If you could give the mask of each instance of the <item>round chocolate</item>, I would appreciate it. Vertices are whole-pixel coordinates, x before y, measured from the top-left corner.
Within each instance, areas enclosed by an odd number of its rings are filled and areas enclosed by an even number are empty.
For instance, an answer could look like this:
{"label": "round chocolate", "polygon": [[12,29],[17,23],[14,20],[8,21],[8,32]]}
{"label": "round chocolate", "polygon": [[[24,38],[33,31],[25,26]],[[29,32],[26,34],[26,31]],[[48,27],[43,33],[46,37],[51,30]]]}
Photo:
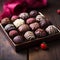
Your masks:
{"label": "round chocolate", "polygon": [[23,19],[16,19],[13,23],[17,29],[19,26],[20,26],[25,23]]}
{"label": "round chocolate", "polygon": [[14,43],[18,44],[23,42],[23,37],[19,35],[17,37],[16,35],[13,39]]}
{"label": "round chocolate", "polygon": [[26,23],[29,24],[33,23],[37,20],[34,18],[30,18],[26,20]]}
{"label": "round chocolate", "polygon": [[9,32],[9,36],[12,38],[18,35],[18,32],[16,30],[12,30]]}
{"label": "round chocolate", "polygon": [[27,31],[24,35],[24,37],[28,40],[36,39],[35,38],[35,36],[33,32],[31,31]]}
{"label": "round chocolate", "polygon": [[40,20],[40,26],[43,27],[46,25],[47,25],[46,20],[42,20],[41,22]]}
{"label": "round chocolate", "polygon": [[5,26],[5,30],[8,32],[12,30],[15,30],[15,28],[13,24],[8,24]]}
{"label": "round chocolate", "polygon": [[12,23],[13,22],[17,19],[18,19],[18,16],[17,15],[13,15],[11,18]]}
{"label": "round chocolate", "polygon": [[25,20],[29,17],[29,14],[25,12],[24,13],[20,13],[19,16],[21,18]]}
{"label": "round chocolate", "polygon": [[34,10],[30,12],[30,17],[36,17],[38,14],[39,13],[35,10]]}
{"label": "round chocolate", "polygon": [[57,28],[53,25],[48,26],[46,29],[45,29],[48,34],[54,34],[58,32]]}
{"label": "round chocolate", "polygon": [[25,32],[31,29],[29,27],[27,24],[24,24],[22,25],[18,28],[19,32]]}
{"label": "round chocolate", "polygon": [[30,28],[33,30],[35,30],[41,26],[38,25],[40,24],[36,22],[31,24],[30,23]]}
{"label": "round chocolate", "polygon": [[36,17],[36,21],[46,20],[46,18],[40,15],[37,15]]}
{"label": "round chocolate", "polygon": [[51,22],[47,20],[41,20],[40,23],[41,28],[45,28],[44,29],[48,26],[51,25]]}
{"label": "round chocolate", "polygon": [[35,32],[35,35],[38,37],[43,37],[47,35],[47,33],[42,29],[38,28]]}
{"label": "round chocolate", "polygon": [[10,22],[9,18],[5,18],[1,20],[1,24],[4,26],[8,24],[9,22],[10,24]]}

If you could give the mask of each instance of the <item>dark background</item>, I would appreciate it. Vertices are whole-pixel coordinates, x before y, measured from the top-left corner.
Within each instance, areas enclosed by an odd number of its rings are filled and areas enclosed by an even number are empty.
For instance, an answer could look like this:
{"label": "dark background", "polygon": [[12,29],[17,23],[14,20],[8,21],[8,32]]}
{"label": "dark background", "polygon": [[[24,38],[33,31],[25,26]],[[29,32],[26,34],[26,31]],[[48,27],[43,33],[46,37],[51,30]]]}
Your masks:
{"label": "dark background", "polygon": [[[0,26],[0,60],[27,60],[27,58],[30,60],[60,60],[60,41],[58,40],[57,41],[51,42],[47,44],[49,45],[49,50],[46,51],[44,51],[40,49],[38,51],[34,51],[34,50],[33,51],[30,48],[28,52],[26,51],[21,53],[17,53],[13,49],[7,40],[9,39],[5,35],[2,30]],[[57,12],[56,12],[57,9],[60,9],[60,0],[48,0],[48,2],[49,3],[47,7],[40,9],[41,12],[56,26],[60,28],[60,15],[57,14]],[[0,0],[0,9],[2,11],[2,6],[6,0]],[[28,56],[28,57],[27,57]]]}

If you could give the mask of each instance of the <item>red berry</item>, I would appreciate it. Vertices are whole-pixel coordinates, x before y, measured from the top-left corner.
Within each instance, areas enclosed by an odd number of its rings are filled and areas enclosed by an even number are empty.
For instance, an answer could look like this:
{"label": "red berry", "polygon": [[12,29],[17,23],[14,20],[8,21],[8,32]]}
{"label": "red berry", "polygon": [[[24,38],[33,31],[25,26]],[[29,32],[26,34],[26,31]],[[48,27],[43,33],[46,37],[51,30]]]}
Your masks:
{"label": "red berry", "polygon": [[40,46],[42,50],[43,48],[43,50],[47,49],[47,44],[45,43],[41,43]]}
{"label": "red berry", "polygon": [[57,13],[60,14],[60,9],[59,10],[58,8]]}

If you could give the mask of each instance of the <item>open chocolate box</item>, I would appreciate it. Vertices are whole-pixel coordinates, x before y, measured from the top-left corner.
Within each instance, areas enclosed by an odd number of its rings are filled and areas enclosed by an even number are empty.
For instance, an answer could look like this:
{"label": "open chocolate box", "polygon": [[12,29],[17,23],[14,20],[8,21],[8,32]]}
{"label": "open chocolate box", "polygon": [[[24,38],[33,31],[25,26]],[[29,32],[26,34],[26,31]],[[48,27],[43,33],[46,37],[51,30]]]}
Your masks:
{"label": "open chocolate box", "polygon": [[18,51],[31,47],[38,44],[42,42],[49,42],[54,40],[58,40],[56,39],[60,38],[60,32],[59,28],[56,27],[48,20],[46,18],[41,12],[33,11],[29,12],[31,13],[25,13],[27,12],[21,13],[19,15],[17,19],[17,16],[15,16],[9,19],[7,18],[5,18],[1,20],[1,24],[0,25],[5,34],[8,38],[8,40],[15,50]]}

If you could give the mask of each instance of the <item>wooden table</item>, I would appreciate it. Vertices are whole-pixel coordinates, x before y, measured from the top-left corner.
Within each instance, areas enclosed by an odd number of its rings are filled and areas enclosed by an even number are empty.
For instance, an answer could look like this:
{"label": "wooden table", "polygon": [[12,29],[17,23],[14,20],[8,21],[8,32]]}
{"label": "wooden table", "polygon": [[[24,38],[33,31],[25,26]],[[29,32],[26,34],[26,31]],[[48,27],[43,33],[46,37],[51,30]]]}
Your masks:
{"label": "wooden table", "polygon": [[[49,50],[45,51],[44,51],[40,49],[37,51],[35,51],[31,49],[30,48],[28,52],[27,50],[19,53],[16,53],[7,40],[8,39],[3,32],[0,26],[0,60],[29,60],[27,59],[32,60],[60,60],[60,41],[59,40],[52,42],[48,43],[49,47]],[[56,12],[56,10],[60,8],[60,0],[48,0],[49,4],[47,7],[40,9],[41,12],[50,20],[51,20],[52,23],[57,26],[60,26],[60,14],[59,16]],[[5,0],[0,0],[1,5],[0,3],[0,10],[2,7],[1,6],[3,5],[3,1]]]}

